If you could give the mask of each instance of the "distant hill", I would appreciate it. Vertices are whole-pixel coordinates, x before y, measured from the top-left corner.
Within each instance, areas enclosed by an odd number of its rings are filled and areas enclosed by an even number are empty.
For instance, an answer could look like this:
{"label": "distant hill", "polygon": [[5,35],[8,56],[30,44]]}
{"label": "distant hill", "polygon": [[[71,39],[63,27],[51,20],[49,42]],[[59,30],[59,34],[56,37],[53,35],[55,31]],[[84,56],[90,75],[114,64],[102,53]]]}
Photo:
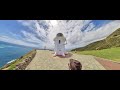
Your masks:
{"label": "distant hill", "polygon": [[89,50],[98,50],[105,49],[113,47],[120,47],[120,28],[118,29],[106,38],[106,39],[95,42],[88,45],[84,47],[75,49],[73,50],[77,50],[78,52],[78,50],[82,51]]}

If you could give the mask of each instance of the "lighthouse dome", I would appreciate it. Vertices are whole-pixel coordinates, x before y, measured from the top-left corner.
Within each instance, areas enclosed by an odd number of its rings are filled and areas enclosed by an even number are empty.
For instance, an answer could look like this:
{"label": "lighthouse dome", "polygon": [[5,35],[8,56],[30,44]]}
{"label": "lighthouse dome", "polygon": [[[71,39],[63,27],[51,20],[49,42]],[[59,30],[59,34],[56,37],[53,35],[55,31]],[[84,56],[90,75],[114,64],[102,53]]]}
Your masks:
{"label": "lighthouse dome", "polygon": [[62,37],[64,35],[62,33],[58,33],[57,35],[58,37]]}

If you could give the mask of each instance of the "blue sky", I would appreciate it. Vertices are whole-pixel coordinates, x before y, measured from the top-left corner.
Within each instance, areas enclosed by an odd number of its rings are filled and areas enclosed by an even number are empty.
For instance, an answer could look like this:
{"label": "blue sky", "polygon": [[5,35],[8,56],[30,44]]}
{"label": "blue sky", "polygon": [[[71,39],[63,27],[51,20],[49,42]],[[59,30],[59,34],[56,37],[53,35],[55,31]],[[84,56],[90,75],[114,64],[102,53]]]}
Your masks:
{"label": "blue sky", "polygon": [[[17,32],[16,33],[20,31],[22,29],[28,29],[26,28],[22,25],[16,20],[0,20],[0,31],[4,30],[2,31],[4,32],[9,31],[13,32]],[[109,22],[111,20],[93,20],[93,23],[96,25],[100,25],[106,22]]]}
{"label": "blue sky", "polygon": [[17,34],[18,33],[19,35],[19,31],[20,33],[21,29],[25,29],[26,28],[22,25],[16,20],[0,20],[0,35],[1,33],[8,34],[9,36],[8,32],[13,32]]}
{"label": "blue sky", "polygon": [[[17,34],[19,34],[21,30],[25,30],[23,29],[28,30],[28,28],[22,25],[16,20],[0,20],[0,36],[1,34],[10,36],[9,32],[13,32]],[[109,22],[109,20],[93,20],[93,23],[97,26],[101,25],[107,22]],[[17,39],[17,36],[16,37]]]}
{"label": "blue sky", "polygon": [[[115,21],[109,20],[91,20],[93,21],[85,20],[81,20],[75,21],[77,20],[70,20],[72,21],[67,23],[63,21],[55,20],[57,21],[57,25],[56,26],[54,22],[51,22],[51,20],[47,21],[39,20],[38,22],[35,20],[0,20],[0,41],[3,41],[11,43],[24,45],[26,46],[37,47],[37,48],[47,44],[50,43],[52,44],[52,40],[58,32],[60,32],[64,33],[69,42],[67,47],[68,47],[69,49],[72,44],[73,48],[77,47],[81,47],[86,45],[94,41],[105,38],[107,36],[112,33],[116,29],[120,27],[119,22],[120,24],[120,21],[118,20],[113,20]],[[49,29],[47,31],[41,27],[41,25],[45,25],[49,26]],[[86,26],[85,25],[89,26],[85,29],[85,32],[81,32],[80,33],[80,29],[82,31],[82,27]],[[74,31],[72,32],[67,35],[66,32],[67,31],[68,33],[71,29],[72,30]],[[91,31],[88,33],[89,30],[93,30]],[[66,30],[70,29],[69,30],[69,31]],[[48,36],[45,35],[49,34],[48,35]],[[75,38],[72,37],[76,36],[75,37]],[[89,36],[89,38],[86,37]],[[103,35],[98,35],[101,34]],[[49,42],[44,42],[47,41]],[[75,41],[74,43],[72,42]],[[54,46],[50,46],[52,47]],[[76,42],[78,43],[75,43]]]}

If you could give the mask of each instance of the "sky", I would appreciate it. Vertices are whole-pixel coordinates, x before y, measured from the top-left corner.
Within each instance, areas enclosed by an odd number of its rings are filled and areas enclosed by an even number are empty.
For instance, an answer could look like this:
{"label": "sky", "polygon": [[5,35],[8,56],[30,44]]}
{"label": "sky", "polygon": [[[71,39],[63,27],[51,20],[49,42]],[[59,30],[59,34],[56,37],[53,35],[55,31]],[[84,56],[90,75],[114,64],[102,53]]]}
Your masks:
{"label": "sky", "polygon": [[112,33],[117,29],[120,28],[120,20],[0,20],[0,41],[2,41],[15,44],[17,45],[21,45],[30,47],[39,48],[44,48],[45,45],[47,49],[52,49],[54,48],[54,44],[53,40],[57,33],[63,33],[67,40],[67,42],[66,49],[70,49],[69,50],[80,47],[83,47],[93,42],[104,39],[105,38]]}

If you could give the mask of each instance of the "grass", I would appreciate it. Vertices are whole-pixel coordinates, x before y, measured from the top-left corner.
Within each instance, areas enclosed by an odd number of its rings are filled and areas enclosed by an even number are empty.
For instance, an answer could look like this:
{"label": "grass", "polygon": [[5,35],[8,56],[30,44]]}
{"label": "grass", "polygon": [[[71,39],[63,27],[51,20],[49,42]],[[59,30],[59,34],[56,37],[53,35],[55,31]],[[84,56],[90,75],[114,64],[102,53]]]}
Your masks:
{"label": "grass", "polygon": [[4,66],[0,69],[2,70],[14,70],[17,64],[19,64],[19,63],[24,61],[22,60],[24,60],[28,57],[35,53],[37,51],[33,50],[31,51],[23,56],[23,57],[16,60],[8,65],[8,67],[4,67]]}
{"label": "grass", "polygon": [[118,29],[114,32],[111,34],[106,38],[102,40],[94,42],[84,47],[81,47],[73,50],[81,51],[85,51],[94,50],[99,50],[111,48],[118,47],[120,47],[120,28]]}
{"label": "grass", "polygon": [[[118,48],[114,48],[106,49],[98,50],[84,51],[76,51],[77,55],[78,54],[91,55],[103,58],[115,61],[120,62],[120,47],[116,47]],[[73,52],[74,52],[74,51],[73,50]]]}

